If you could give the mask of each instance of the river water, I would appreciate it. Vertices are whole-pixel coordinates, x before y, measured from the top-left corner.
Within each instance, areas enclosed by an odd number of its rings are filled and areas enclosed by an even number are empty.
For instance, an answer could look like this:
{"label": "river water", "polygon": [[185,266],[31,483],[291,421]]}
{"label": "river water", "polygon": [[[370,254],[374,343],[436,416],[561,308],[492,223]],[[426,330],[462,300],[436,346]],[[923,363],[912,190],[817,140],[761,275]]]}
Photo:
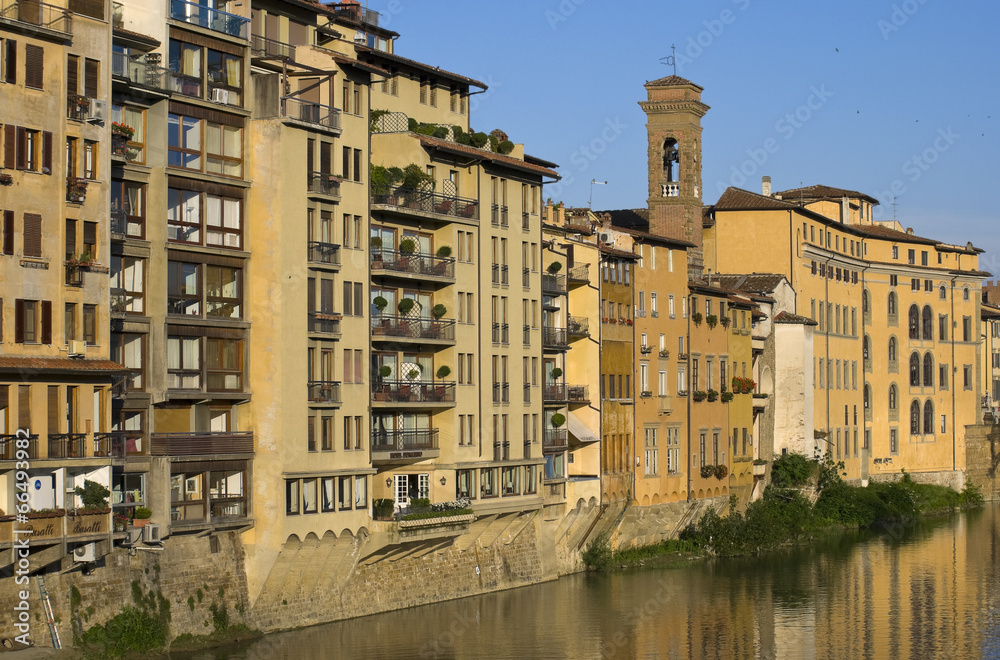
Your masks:
{"label": "river water", "polygon": [[575,575],[545,584],[270,635],[244,646],[175,656],[195,660],[253,660],[327,658],[562,658],[573,659],[596,658],[1000,658],[1000,504],[988,504],[985,509],[896,525],[878,532],[852,533],[805,548],[787,550],[761,558],[696,561],[666,568],[633,570],[606,575]]}

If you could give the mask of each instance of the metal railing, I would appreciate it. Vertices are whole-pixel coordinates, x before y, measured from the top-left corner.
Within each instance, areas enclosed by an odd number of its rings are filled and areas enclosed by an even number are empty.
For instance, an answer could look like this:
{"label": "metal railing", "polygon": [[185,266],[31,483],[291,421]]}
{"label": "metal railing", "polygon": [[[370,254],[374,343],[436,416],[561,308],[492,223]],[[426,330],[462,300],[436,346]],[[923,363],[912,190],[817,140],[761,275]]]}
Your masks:
{"label": "metal railing", "polygon": [[543,436],[543,450],[559,450],[568,448],[568,435],[566,429],[545,429]]}
{"label": "metal railing", "polygon": [[383,379],[372,384],[374,401],[379,401],[399,403],[455,403],[455,381],[395,381]]}
{"label": "metal railing", "polygon": [[159,65],[159,57],[155,55],[128,56],[124,53],[118,52],[112,52],[112,74],[117,77],[124,78],[137,85],[157,89],[168,90],[168,75],[173,73]]}
{"label": "metal railing", "polygon": [[311,403],[341,403],[341,383],[337,381],[310,381],[308,384],[308,398]]}
{"label": "metal railing", "polygon": [[349,1],[334,5],[329,5],[328,8],[333,10],[336,16],[345,20],[366,24],[378,28],[380,16],[379,12],[362,7],[361,2],[351,2]]}
{"label": "metal railing", "polygon": [[433,428],[429,429],[395,430],[374,430],[371,439],[371,448],[373,452],[405,451],[410,450],[438,450],[439,429]]}
{"label": "metal railing", "polygon": [[336,334],[341,334],[341,323],[342,315],[333,313],[312,311],[308,313],[308,332],[313,333]]}
{"label": "metal railing", "polygon": [[85,178],[69,176],[66,182],[66,201],[78,203],[83,203],[86,198],[86,191],[88,182]]}
{"label": "metal railing", "polygon": [[526,231],[530,230],[530,212],[522,212],[522,229]]}
{"label": "metal railing", "polygon": [[336,197],[340,197],[340,179],[334,175],[327,173],[315,172],[311,172],[308,181],[308,192]]}
{"label": "metal railing", "polygon": [[541,276],[542,290],[551,293],[564,293],[567,291],[566,280],[566,276],[561,274],[543,273]]}
{"label": "metal railing", "polygon": [[[18,450],[26,450],[29,459],[35,459],[39,458],[38,451],[38,435],[32,435],[25,437],[14,435],[0,435],[0,460],[21,460],[18,456]],[[22,445],[20,448],[18,444]]]}
{"label": "metal railing", "polygon": [[82,95],[70,94],[67,97],[67,118],[79,121],[84,121],[89,117],[91,104],[94,99]]}
{"label": "metal railing", "polygon": [[206,6],[182,0],[170,0],[170,18],[205,28],[237,38],[248,39],[250,19]]}
{"label": "metal railing", "polygon": [[553,347],[564,347],[568,345],[567,330],[563,328],[543,327],[542,330],[542,338],[543,346]]}
{"label": "metal railing", "polygon": [[112,14],[111,21],[113,29],[124,29],[124,5],[120,2],[112,2]]}
{"label": "metal railing", "polygon": [[295,46],[276,40],[265,37],[261,35],[253,34],[251,37],[251,57],[258,58],[295,59]]}
{"label": "metal railing", "polygon": [[492,323],[492,343],[499,344],[509,344],[509,324],[505,323]]}
{"label": "metal railing", "polygon": [[415,275],[433,276],[454,279],[454,258],[439,257],[427,254],[413,254],[401,253],[394,250],[378,249],[372,251],[372,270],[383,270]]}
{"label": "metal railing", "polygon": [[509,266],[498,264],[492,264],[492,283],[496,285],[508,285],[509,281]]}
{"label": "metal railing", "polygon": [[98,433],[94,434],[94,456],[120,458],[133,455],[145,455],[143,448],[145,444],[141,433],[135,432],[116,431],[118,432]]}
{"label": "metal railing", "polygon": [[341,130],[341,110],[325,105],[307,101],[293,97],[281,97],[281,111],[282,117],[336,130]]}
{"label": "metal railing", "polygon": [[7,21],[25,23],[67,34],[72,34],[72,15],[67,9],[35,0],[0,0],[0,18]]}
{"label": "metal railing", "polygon": [[308,262],[321,263],[331,265],[340,265],[340,245],[314,241],[308,242]]}
{"label": "metal railing", "polygon": [[584,385],[566,385],[566,400],[571,403],[589,403],[590,399],[588,386]]}
{"label": "metal railing", "polygon": [[589,323],[590,318],[582,317],[568,316],[567,329],[569,337],[574,338],[584,338],[590,336]]}
{"label": "metal railing", "polygon": [[48,434],[48,458],[52,459],[81,458],[87,457],[85,448],[86,440],[86,433],[67,433],[65,434]]}
{"label": "metal railing", "polygon": [[371,327],[373,339],[377,341],[383,337],[409,339],[433,339],[451,341],[455,341],[455,321],[451,319],[439,319],[404,317],[388,315],[380,315],[371,317]]}
{"label": "metal railing", "polygon": [[216,454],[244,454],[253,453],[254,449],[253,432],[205,432],[203,433],[171,433],[153,434],[150,439],[150,455],[157,456],[209,455]]}
{"label": "metal railing", "polygon": [[563,383],[548,383],[543,386],[543,402],[567,402],[567,386]]}
{"label": "metal railing", "polygon": [[583,264],[577,264],[569,268],[567,272],[567,278],[569,283],[584,284],[589,283],[590,279],[589,268],[590,264],[585,263]]}
{"label": "metal railing", "polygon": [[373,193],[371,197],[371,204],[387,206],[402,210],[410,209],[416,211],[479,221],[479,206],[477,200],[442,194],[429,191],[423,191],[400,187],[390,193]]}
{"label": "metal railing", "polygon": [[66,264],[65,268],[66,270],[66,276],[65,283],[69,286],[79,287],[83,286],[83,269],[77,264]]}
{"label": "metal railing", "polygon": [[493,204],[491,207],[491,224],[495,226],[507,227],[509,223],[508,218],[508,207],[503,205]]}
{"label": "metal railing", "polygon": [[493,383],[492,390],[492,399],[494,403],[509,403],[509,383]]}

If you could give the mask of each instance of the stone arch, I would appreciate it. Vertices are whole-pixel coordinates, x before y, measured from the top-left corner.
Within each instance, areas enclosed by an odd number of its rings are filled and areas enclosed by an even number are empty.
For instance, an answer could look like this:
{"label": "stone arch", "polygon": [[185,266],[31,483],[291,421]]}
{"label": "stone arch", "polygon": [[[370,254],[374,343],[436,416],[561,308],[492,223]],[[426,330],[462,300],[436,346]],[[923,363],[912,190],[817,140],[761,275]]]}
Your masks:
{"label": "stone arch", "polygon": [[760,391],[764,394],[774,394],[773,376],[769,366],[765,365],[761,370],[760,379]]}
{"label": "stone arch", "polygon": [[679,497],[679,495],[677,491],[672,491],[670,495],[669,502],[674,502],[678,501]]}
{"label": "stone arch", "polygon": [[618,501],[619,500],[619,496],[617,492],[616,491],[612,491],[610,500],[614,502]]}
{"label": "stone arch", "polygon": [[641,503],[642,506],[649,506],[650,502],[649,496],[647,495],[643,495]]}
{"label": "stone arch", "polygon": [[309,532],[305,537],[303,543],[310,542],[319,542],[320,538],[315,532]]}
{"label": "stone arch", "polygon": [[342,530],[342,531],[338,538],[341,540],[353,540],[355,537],[355,535],[350,529],[346,528]]}
{"label": "stone arch", "polygon": [[587,504],[586,500],[583,498],[579,498],[574,509],[579,512],[586,508]]}
{"label": "stone arch", "polygon": [[714,491],[714,495],[715,497],[719,497],[721,493],[719,487],[716,487]]}
{"label": "stone arch", "polygon": [[651,501],[652,505],[657,505],[661,503],[661,501],[660,497],[658,493],[654,493],[654,494]]}
{"label": "stone arch", "polygon": [[703,499],[704,497],[704,491],[701,489],[699,489],[697,495],[698,499]]}
{"label": "stone arch", "polygon": [[301,539],[294,533],[289,535],[283,545],[287,548],[294,549],[299,548],[302,544]]}
{"label": "stone arch", "polygon": [[728,494],[728,488],[724,486],[721,491],[721,495],[725,496],[726,495]]}
{"label": "stone arch", "polygon": [[680,163],[679,146],[676,139],[669,137],[664,140],[663,147],[663,168],[665,181],[670,182],[678,182],[680,179]]}

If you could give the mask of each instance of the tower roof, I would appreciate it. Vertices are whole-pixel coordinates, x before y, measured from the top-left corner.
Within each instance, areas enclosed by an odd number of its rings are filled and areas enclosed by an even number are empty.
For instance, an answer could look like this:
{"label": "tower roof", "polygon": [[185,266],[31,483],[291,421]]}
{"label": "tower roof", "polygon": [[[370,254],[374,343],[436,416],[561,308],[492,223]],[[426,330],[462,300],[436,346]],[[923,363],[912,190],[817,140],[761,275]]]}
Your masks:
{"label": "tower roof", "polygon": [[653,86],[669,86],[688,85],[696,87],[701,92],[703,88],[684,78],[674,74],[652,81],[645,83],[646,88]]}

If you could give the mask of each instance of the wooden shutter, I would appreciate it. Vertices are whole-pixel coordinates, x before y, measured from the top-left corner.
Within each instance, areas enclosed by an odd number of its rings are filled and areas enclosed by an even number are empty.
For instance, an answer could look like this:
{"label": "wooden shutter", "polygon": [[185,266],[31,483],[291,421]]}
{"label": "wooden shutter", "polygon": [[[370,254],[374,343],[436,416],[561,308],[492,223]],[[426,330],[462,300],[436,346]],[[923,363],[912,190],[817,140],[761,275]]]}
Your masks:
{"label": "wooden shutter", "polygon": [[17,54],[17,42],[13,40],[6,40],[6,59],[5,82],[13,84],[16,84]]}
{"label": "wooden shutter", "polygon": [[24,343],[24,337],[25,303],[24,299],[15,299],[15,343]]}
{"label": "wooden shutter", "polygon": [[41,216],[37,214],[32,214],[24,213],[23,229],[24,237],[23,252],[24,256],[33,257],[41,257]]}
{"label": "wooden shutter", "polygon": [[6,209],[3,213],[3,254],[10,255],[14,255],[14,211]]}
{"label": "wooden shutter", "polygon": [[45,131],[42,135],[43,139],[42,144],[42,163],[43,173],[50,174],[52,173],[52,157],[53,135],[51,132]]}
{"label": "wooden shutter", "polygon": [[66,219],[66,253],[68,259],[76,256],[76,220],[72,219]]}
{"label": "wooden shutter", "polygon": [[30,44],[26,44],[25,49],[26,58],[25,65],[25,86],[38,89],[43,89],[43,75],[44,48]]}
{"label": "wooden shutter", "polygon": [[[86,221],[83,224],[83,242],[85,246],[97,246],[97,227],[98,223]],[[91,255],[96,259],[97,255]]]}
{"label": "wooden shutter", "polygon": [[16,169],[23,170],[27,168],[27,130],[23,127],[16,127]]}
{"label": "wooden shutter", "polygon": [[51,344],[52,332],[52,305],[51,301],[41,301],[41,344]]}
{"label": "wooden shutter", "polygon": [[59,386],[53,386],[49,385],[47,389],[47,422],[48,426],[47,431],[51,434],[58,434],[60,431],[60,405]]}
{"label": "wooden shutter", "polygon": [[6,125],[4,128],[4,167],[8,169],[15,169],[16,161],[16,127],[13,125]]}
{"label": "wooden shutter", "polygon": [[[79,58],[75,55],[68,55],[67,62],[67,94],[69,97],[76,96],[79,90],[78,73],[79,67]],[[71,97],[69,100],[72,101]]]}
{"label": "wooden shutter", "polygon": [[325,142],[321,142],[320,147],[320,172],[324,174],[332,174],[332,157],[331,159],[332,144]]}
{"label": "wooden shutter", "polygon": [[91,98],[96,98],[98,94],[99,61],[91,59],[86,59],[84,70],[84,96]]}

